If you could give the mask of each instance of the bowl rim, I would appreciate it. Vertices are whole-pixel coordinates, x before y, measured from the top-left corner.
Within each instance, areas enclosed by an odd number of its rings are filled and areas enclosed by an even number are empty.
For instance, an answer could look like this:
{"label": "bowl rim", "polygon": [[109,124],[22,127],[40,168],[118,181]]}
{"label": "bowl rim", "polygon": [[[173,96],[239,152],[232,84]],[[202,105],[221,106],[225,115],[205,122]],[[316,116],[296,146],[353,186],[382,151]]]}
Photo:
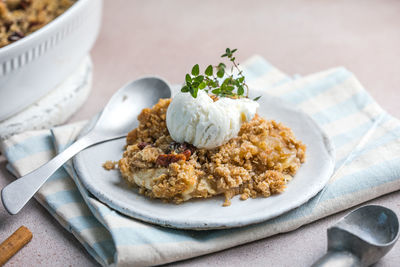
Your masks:
{"label": "bowl rim", "polygon": [[80,9],[88,2],[92,0],[76,0],[76,2],[70,7],[61,14],[51,21],[39,29],[24,37],[17,41],[0,48],[0,61],[2,56],[10,55],[8,53],[16,52],[22,46],[26,43],[32,42],[36,40],[40,40],[41,36],[45,34],[50,28],[54,28],[59,27],[63,25],[64,21],[69,19],[75,13]]}

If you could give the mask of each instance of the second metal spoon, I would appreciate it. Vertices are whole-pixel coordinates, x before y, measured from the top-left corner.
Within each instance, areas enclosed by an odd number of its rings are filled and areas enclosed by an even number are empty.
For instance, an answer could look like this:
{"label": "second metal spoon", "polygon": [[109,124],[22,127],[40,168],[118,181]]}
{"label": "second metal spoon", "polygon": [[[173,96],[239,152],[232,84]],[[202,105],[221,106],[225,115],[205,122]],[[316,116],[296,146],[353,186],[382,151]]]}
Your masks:
{"label": "second metal spoon", "polygon": [[395,213],[391,209],[376,205],[367,205],[355,210],[343,218],[333,226],[328,229],[328,253],[311,266],[316,267],[358,267],[369,266],[375,263],[381,258],[393,247],[399,236],[399,222]]}

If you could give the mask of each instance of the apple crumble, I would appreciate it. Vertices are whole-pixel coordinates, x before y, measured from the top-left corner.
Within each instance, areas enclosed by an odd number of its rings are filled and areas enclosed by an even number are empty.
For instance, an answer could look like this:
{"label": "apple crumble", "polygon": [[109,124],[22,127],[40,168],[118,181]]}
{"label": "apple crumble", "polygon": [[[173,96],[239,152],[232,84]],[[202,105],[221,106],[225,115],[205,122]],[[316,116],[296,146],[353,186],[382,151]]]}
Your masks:
{"label": "apple crumble", "polygon": [[67,10],[77,0],[4,0],[0,2],[0,48],[20,39],[44,26],[45,25]]}
{"label": "apple crumble", "polygon": [[207,198],[217,195],[224,195],[225,199],[224,206],[230,205],[230,199],[237,194],[243,200],[260,196],[265,197],[283,192],[287,183],[291,180],[305,159],[305,145],[296,139],[291,129],[272,120],[268,121],[256,114],[252,119],[242,124],[237,136],[232,138],[224,144],[210,149],[196,147],[186,142],[180,143],[176,142],[172,139],[168,130],[166,120],[168,107],[172,99],[160,99],[158,103],[151,108],[144,109],[138,117],[139,126],[128,134],[126,149],[118,165],[123,178],[130,184],[139,187],[139,192],[149,197],[180,203],[193,198]]}

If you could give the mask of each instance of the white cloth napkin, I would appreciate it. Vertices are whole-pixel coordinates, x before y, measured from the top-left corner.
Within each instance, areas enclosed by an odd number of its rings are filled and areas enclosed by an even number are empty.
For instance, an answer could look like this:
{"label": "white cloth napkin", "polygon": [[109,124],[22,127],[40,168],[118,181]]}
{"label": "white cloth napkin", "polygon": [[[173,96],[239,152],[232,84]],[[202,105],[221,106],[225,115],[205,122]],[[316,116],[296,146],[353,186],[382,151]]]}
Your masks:
{"label": "white cloth napkin", "polygon": [[[302,206],[274,219],[252,226],[227,230],[193,231],[170,229],[144,223],[120,214],[97,200],[81,184],[70,162],[56,173],[45,184],[36,195],[36,199],[68,230],[75,236],[98,262],[103,265],[136,266],[161,264],[189,258],[221,250],[280,233],[293,230],[303,225],[377,197],[400,189],[400,122],[381,109],[363,88],[352,73],[343,68],[337,68],[304,77],[291,78],[275,68],[258,55],[242,64],[249,86],[279,97],[300,108],[313,117],[332,139],[337,152],[335,172],[327,185],[318,195]],[[1,143],[2,152],[8,160],[10,170],[17,176],[23,175],[43,164],[74,141],[84,123],[78,123],[47,130],[26,132],[9,138]]]}

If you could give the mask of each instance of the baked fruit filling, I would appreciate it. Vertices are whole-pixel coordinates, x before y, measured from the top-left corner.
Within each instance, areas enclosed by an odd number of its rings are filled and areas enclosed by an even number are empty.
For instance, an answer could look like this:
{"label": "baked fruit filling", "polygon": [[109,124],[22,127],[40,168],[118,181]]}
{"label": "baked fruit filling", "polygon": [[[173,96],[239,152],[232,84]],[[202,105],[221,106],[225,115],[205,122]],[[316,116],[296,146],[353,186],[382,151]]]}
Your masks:
{"label": "baked fruit filling", "polygon": [[266,197],[283,192],[287,183],[291,180],[305,159],[306,146],[296,139],[291,129],[272,120],[268,121],[256,114],[252,119],[242,124],[236,137],[232,138],[227,142],[215,148],[199,148],[185,142],[181,143],[176,142],[171,138],[166,123],[167,111],[172,99],[162,99],[152,108],[145,108],[138,117],[139,126],[128,134],[126,150],[118,164],[122,176],[129,184],[139,187],[139,192],[148,197],[179,203],[195,198],[207,198],[218,195],[225,195],[224,207],[230,205],[230,199],[237,194],[243,200],[259,197]]}

